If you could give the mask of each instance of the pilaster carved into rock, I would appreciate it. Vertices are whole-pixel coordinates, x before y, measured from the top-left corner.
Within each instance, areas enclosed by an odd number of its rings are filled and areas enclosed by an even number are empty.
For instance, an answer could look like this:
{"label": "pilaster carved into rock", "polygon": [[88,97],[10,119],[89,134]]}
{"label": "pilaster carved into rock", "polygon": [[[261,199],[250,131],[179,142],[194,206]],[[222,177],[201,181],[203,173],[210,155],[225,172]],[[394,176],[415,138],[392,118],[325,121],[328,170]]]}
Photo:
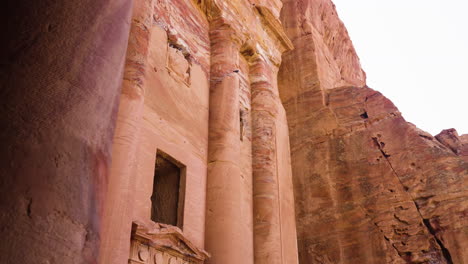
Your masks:
{"label": "pilaster carved into rock", "polygon": [[239,263],[251,263],[246,260],[246,256],[239,253],[244,241],[240,226],[235,219],[240,215],[240,201],[241,184],[240,179],[241,171],[238,163],[240,156],[239,79],[238,74],[240,51],[240,43],[235,33],[230,26],[224,23],[223,18],[212,21],[210,34],[211,42],[211,72],[209,138],[208,165],[207,194],[206,247],[213,255],[212,263],[234,264]]}
{"label": "pilaster carved into rock", "polygon": [[261,56],[256,55],[253,59],[250,69],[250,73],[252,96],[252,106],[253,132],[252,141],[253,163],[253,191],[254,213],[254,232],[255,254],[255,263],[282,263],[281,252],[281,234],[279,208],[279,190],[278,185],[276,136],[277,137],[276,125],[278,114],[277,104],[274,103],[279,100],[277,94],[274,90],[276,77],[274,66]]}

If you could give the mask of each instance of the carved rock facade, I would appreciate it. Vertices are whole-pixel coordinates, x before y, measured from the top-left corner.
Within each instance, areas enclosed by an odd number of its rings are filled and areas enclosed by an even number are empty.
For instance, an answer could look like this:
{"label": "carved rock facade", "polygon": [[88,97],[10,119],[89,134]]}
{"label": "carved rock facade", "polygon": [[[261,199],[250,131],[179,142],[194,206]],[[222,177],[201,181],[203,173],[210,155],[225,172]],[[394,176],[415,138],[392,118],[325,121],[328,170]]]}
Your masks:
{"label": "carved rock facade", "polygon": [[[100,259],[100,263],[119,263],[126,258],[136,263],[155,260],[156,256],[175,256],[164,247],[155,247],[159,237],[143,240],[140,232],[134,232],[131,254],[129,248],[131,222],[136,221],[145,226],[152,226],[152,208],[151,199],[155,176],[156,153],[162,153],[180,165],[183,180],[179,188],[178,226],[185,241],[191,241],[196,248],[204,249],[212,255],[205,263],[252,263],[297,263],[297,247],[291,167],[290,163],[288,127],[277,84],[277,76],[283,52],[293,48],[279,20],[281,1],[233,1],[203,0],[197,1],[139,0],[135,3],[126,62],[123,87],[114,141],[113,157],[104,220],[104,228]],[[206,257],[195,260],[177,257],[171,261],[203,262]],[[146,257],[143,261],[138,252],[146,246],[149,253],[142,253]]]}
{"label": "carved rock facade", "polygon": [[155,223],[151,224],[151,228],[148,228],[138,222],[134,222],[132,227],[131,246],[129,264],[198,264],[203,263],[209,257],[208,253],[195,247],[187,238],[185,238],[180,229],[173,226]]}
{"label": "carved rock facade", "polygon": [[449,129],[434,137],[406,122],[393,104],[381,94],[366,86],[366,78],[345,28],[330,0],[47,0],[40,1],[8,0],[7,9],[13,15],[6,23],[0,66],[2,81],[1,127],[0,234],[5,242],[0,244],[0,263],[200,264],[421,263],[468,263],[468,136]]}

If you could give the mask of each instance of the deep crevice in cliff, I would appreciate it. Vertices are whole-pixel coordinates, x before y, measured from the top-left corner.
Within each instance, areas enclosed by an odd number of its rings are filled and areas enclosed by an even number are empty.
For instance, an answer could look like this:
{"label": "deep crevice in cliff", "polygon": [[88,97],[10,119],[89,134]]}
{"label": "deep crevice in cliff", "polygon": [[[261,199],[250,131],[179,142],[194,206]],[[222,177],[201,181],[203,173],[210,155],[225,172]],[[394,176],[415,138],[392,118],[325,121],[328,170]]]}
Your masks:
{"label": "deep crevice in cliff", "polygon": [[[423,222],[429,231],[433,236],[440,247],[443,255],[445,259],[446,259],[448,264],[453,264],[452,258],[450,253],[449,251],[444,245],[440,239],[436,236],[436,232],[432,226],[431,227],[430,220],[428,219],[424,219],[423,217]],[[419,209],[418,210],[419,212]]]}
{"label": "deep crevice in cliff", "polygon": [[[383,142],[379,142],[378,138],[376,137],[372,137],[372,139],[375,144],[378,148],[382,154],[387,160],[387,161],[390,165],[391,167],[391,165],[387,158],[391,156],[392,155],[387,154],[383,149],[383,148],[385,145],[385,143]],[[395,175],[396,173],[393,168],[392,166],[393,173],[394,171]]]}
{"label": "deep crevice in cliff", "polygon": [[33,200],[31,199],[33,198],[29,198],[28,200],[27,209],[27,216],[30,218],[32,218],[32,208],[31,210]]}
{"label": "deep crevice in cliff", "polygon": [[[413,197],[412,197],[410,193],[409,196],[414,204],[417,211],[423,223],[427,229],[428,231],[433,237],[438,244],[441,250],[442,255],[445,259],[447,263],[448,264],[453,264],[452,258],[450,253],[443,243],[436,235],[436,231],[430,224],[430,220],[423,217],[419,209],[419,207]],[[408,191],[408,187],[404,185],[389,159],[387,159],[391,156],[385,152],[382,145],[379,141],[377,137],[372,137],[372,139],[375,144],[383,155],[385,159],[392,171],[394,175],[395,175],[405,191]],[[397,220],[399,220],[398,217]]]}

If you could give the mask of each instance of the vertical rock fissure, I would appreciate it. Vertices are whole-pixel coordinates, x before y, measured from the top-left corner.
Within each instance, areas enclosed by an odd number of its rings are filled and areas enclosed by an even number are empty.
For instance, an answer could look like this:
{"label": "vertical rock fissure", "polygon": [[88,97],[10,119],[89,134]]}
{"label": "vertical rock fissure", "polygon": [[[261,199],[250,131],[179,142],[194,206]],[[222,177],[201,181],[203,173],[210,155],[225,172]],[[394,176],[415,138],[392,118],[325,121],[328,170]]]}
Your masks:
{"label": "vertical rock fissure", "polygon": [[[450,253],[449,251],[438,237],[437,238],[436,232],[431,225],[429,219],[424,219],[423,217],[423,222],[429,231],[433,236],[441,248],[442,253],[448,264],[453,264],[452,258]],[[418,207],[418,211],[419,213],[419,209]]]}
{"label": "vertical rock fissure", "polygon": [[27,210],[27,216],[30,218],[32,218],[32,211],[31,206],[32,208],[32,198],[30,198],[28,199]]}
{"label": "vertical rock fissure", "polygon": [[433,237],[438,244],[440,246],[443,257],[444,257],[448,264],[453,264],[452,258],[450,253],[448,249],[444,246],[443,242],[436,236],[436,231],[431,227],[429,219],[425,219],[422,215],[417,204],[411,194],[407,191],[408,187],[404,185],[400,178],[398,174],[395,170],[392,164],[388,158],[391,155],[389,155],[383,150],[381,145],[376,137],[372,137],[372,139],[377,146],[380,151],[383,155],[387,163],[403,188],[405,192],[407,192],[408,195],[411,199],[411,200],[414,204],[419,215],[423,223],[427,229],[428,231]]}
{"label": "vertical rock fissure", "polygon": [[[372,139],[375,144],[378,148],[382,154],[383,156],[389,164],[395,174],[396,174],[396,173],[393,168],[391,164],[388,159],[389,156],[390,158],[390,155],[386,153],[383,149],[381,144],[377,138],[376,137],[372,137]],[[401,181],[400,182],[401,184]]]}

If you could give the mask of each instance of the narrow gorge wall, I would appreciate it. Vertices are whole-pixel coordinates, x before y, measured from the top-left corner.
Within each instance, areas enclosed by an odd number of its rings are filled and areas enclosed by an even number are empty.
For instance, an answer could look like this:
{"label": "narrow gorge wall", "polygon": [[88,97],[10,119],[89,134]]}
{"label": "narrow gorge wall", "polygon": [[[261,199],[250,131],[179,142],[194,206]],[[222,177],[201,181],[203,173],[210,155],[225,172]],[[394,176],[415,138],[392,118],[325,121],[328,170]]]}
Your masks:
{"label": "narrow gorge wall", "polygon": [[98,262],[99,248],[102,237],[102,223],[105,195],[110,174],[112,137],[115,125],[123,68],[128,39],[132,0],[69,0],[63,1],[49,0],[39,1],[15,0],[3,2],[2,24],[3,34],[0,51],[0,89],[1,93],[0,120],[0,236],[0,263],[94,263]]}
{"label": "narrow gorge wall", "polygon": [[405,121],[395,106],[381,94],[366,86],[365,76],[346,30],[337,15],[334,5],[328,0],[285,0],[282,12],[282,22],[296,49],[284,55],[279,77],[280,94],[287,113],[290,133],[300,263],[468,263],[468,196],[466,180],[468,176],[468,166],[462,141],[456,134],[447,132],[435,138]]}

